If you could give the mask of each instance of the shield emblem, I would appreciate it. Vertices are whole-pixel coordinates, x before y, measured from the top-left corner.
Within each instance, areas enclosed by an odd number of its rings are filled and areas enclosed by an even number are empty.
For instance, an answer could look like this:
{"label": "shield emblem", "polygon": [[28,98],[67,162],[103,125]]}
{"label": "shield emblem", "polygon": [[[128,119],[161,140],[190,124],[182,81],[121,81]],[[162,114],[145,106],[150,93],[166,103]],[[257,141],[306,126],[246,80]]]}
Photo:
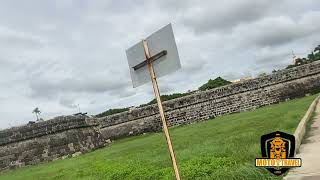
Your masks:
{"label": "shield emblem", "polygon": [[[279,160],[284,159],[294,158],[295,148],[295,138],[293,135],[278,131],[263,135],[261,137],[261,150],[262,156],[263,158]],[[287,167],[268,167],[265,169],[269,170],[272,174],[279,175],[283,174],[289,170],[289,168]]]}

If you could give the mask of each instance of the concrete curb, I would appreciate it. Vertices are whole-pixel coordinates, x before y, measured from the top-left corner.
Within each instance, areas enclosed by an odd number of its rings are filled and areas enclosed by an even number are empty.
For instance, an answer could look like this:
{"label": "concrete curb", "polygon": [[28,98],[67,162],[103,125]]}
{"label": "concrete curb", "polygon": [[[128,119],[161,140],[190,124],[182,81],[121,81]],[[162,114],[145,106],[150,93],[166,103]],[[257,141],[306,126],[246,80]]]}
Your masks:
{"label": "concrete curb", "polygon": [[307,123],[311,118],[313,113],[315,110],[317,103],[319,102],[320,96],[318,96],[312,103],[309,107],[303,118],[301,120],[296,129],[294,134],[296,143],[295,149],[295,153],[296,155],[300,147],[301,143],[306,131],[306,127]]}

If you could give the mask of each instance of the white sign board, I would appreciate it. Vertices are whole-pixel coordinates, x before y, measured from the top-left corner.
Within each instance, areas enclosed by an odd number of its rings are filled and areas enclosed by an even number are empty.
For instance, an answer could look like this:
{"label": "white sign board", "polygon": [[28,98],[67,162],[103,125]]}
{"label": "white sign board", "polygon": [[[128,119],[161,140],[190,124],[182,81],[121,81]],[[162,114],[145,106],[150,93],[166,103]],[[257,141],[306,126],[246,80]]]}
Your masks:
{"label": "white sign board", "polygon": [[[158,78],[173,72],[181,68],[181,66],[177,48],[175,41],[173,32],[171,24],[168,25],[157,31],[145,39],[147,42],[150,54],[151,57],[162,51],[167,51],[167,54],[154,61],[153,64],[156,77]],[[126,50],[126,53],[130,70],[130,74],[131,76],[133,87],[137,87],[151,81],[150,76],[148,69],[148,66],[144,66],[140,68],[135,70],[136,69],[132,68],[146,60],[144,51],[143,42],[141,41],[130,48]]]}

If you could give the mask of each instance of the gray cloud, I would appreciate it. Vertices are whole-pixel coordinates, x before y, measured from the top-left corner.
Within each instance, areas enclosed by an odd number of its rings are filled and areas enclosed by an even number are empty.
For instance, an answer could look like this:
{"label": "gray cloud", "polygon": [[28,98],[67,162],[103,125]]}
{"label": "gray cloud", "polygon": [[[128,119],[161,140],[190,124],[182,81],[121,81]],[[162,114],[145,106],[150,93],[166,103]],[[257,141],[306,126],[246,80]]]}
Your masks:
{"label": "gray cloud", "polygon": [[80,78],[77,77],[73,78],[63,79],[59,81],[52,81],[45,79],[34,79],[36,80],[30,82],[31,94],[32,97],[39,97],[44,96],[44,97],[53,95],[57,93],[65,93],[76,92],[83,93],[81,92],[90,93],[101,93],[109,91],[121,91],[127,88],[128,83],[123,81],[114,81],[110,78],[106,79],[101,79],[101,77],[96,78],[98,79],[90,78]]}
{"label": "gray cloud", "polygon": [[169,22],[172,22],[182,65],[182,69],[158,80],[162,95],[196,89],[208,80],[220,76],[231,80],[263,72],[268,72],[275,68],[285,67],[291,60],[291,50],[305,53],[319,43],[320,19],[320,8],[315,0],[304,0],[256,1],[252,0],[204,1],[185,0],[169,1],[151,1],[141,0],[137,2],[125,1],[53,1],[39,0],[32,3],[10,0],[0,3],[0,112],[3,118],[0,122],[0,127],[8,127],[8,122],[15,122],[11,125],[23,124],[35,117],[31,112],[34,107],[39,106],[45,119],[64,114],[69,114],[77,112],[75,105],[80,104],[81,110],[93,114],[99,113],[107,108],[118,107],[125,107],[147,102],[154,97],[150,83],[134,89],[132,88],[124,50]]}
{"label": "gray cloud", "polygon": [[184,21],[187,26],[192,26],[195,32],[199,33],[215,31],[226,31],[224,30],[230,31],[234,27],[240,24],[251,22],[259,19],[263,17],[267,12],[274,4],[271,2],[266,0],[254,1],[246,0],[242,1],[233,0],[229,1],[213,1],[209,4],[205,6],[197,7],[190,12],[186,17]]}
{"label": "gray cloud", "polygon": [[13,30],[4,26],[0,26],[0,35],[1,43],[3,43],[15,46],[24,45],[23,47],[27,48],[31,46],[31,48],[37,47],[43,45],[41,44],[45,43],[45,40],[38,36],[31,34],[19,31]]}
{"label": "gray cloud", "polygon": [[268,46],[275,46],[284,44],[289,43],[301,38],[305,38],[319,32],[320,30],[320,21],[317,20],[320,18],[320,12],[311,11],[303,15],[299,18],[295,20],[290,17],[284,16],[265,18],[250,24],[244,25],[238,28],[234,35],[235,36],[239,36],[244,45],[254,45],[263,47]]}
{"label": "gray cloud", "polygon": [[75,99],[68,97],[64,97],[66,98],[61,98],[59,102],[60,104],[68,108],[77,108],[77,104],[75,104]]}

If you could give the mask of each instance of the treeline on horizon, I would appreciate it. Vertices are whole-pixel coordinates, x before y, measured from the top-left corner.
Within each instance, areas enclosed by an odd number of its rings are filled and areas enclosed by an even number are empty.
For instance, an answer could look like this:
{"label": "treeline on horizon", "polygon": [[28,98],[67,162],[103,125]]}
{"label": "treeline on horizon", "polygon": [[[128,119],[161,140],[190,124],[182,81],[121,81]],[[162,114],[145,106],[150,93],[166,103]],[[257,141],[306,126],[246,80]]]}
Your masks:
{"label": "treeline on horizon", "polygon": [[[222,86],[229,84],[231,84],[231,82],[224,79],[220,77],[216,77],[218,78],[214,79],[215,80],[209,79],[209,81],[198,88],[198,90],[203,91],[210,89],[216,88]],[[95,117],[102,117],[107,116],[118,113],[122,112],[127,111],[130,109],[126,107],[127,108],[119,108],[109,109],[99,114],[95,115]],[[175,93],[167,95],[161,95],[161,99],[163,102],[185,96],[194,93],[190,91],[189,91],[185,93]],[[149,102],[145,104],[141,104],[140,106],[137,107],[143,107],[149,105],[156,104],[157,102],[155,98]]]}
{"label": "treeline on horizon", "polygon": [[[231,84],[231,82],[224,79],[220,77],[217,77],[217,78],[213,80],[211,79],[208,80],[208,82],[202,85],[198,88],[199,91],[203,91],[219,87],[229,84]],[[122,112],[127,111],[130,109],[126,107],[124,108],[117,108],[109,109],[99,114],[95,115],[95,117],[102,117],[107,116],[118,113]],[[194,93],[190,91],[189,91],[185,93],[175,93],[167,95],[161,95],[161,99],[163,102],[185,96]],[[143,107],[149,105],[155,104],[157,103],[155,98],[149,102],[145,104],[141,104],[140,106],[137,107]]]}
{"label": "treeline on horizon", "polygon": [[[307,57],[303,58],[296,58],[294,64],[289,65],[285,68],[287,69],[299,66],[306,64],[312,63],[312,62],[320,60],[320,45],[318,45]],[[217,79],[209,79],[208,82],[202,85],[198,88],[199,91],[203,91],[231,84],[232,82],[226,80],[220,77],[215,78]],[[107,116],[126,111],[127,111],[131,108],[126,107],[124,108],[117,108],[109,109],[99,114],[95,115],[95,117],[103,117]],[[194,93],[190,91],[189,91],[185,93],[175,93],[167,95],[161,95],[161,99],[162,101],[166,101],[174,99],[188,95]],[[156,103],[156,99],[154,99],[149,102],[145,104],[142,104],[137,107],[142,107]],[[275,70],[274,69],[273,73],[277,71]],[[264,76],[267,73],[263,73]],[[257,75],[260,76],[262,75]]]}

